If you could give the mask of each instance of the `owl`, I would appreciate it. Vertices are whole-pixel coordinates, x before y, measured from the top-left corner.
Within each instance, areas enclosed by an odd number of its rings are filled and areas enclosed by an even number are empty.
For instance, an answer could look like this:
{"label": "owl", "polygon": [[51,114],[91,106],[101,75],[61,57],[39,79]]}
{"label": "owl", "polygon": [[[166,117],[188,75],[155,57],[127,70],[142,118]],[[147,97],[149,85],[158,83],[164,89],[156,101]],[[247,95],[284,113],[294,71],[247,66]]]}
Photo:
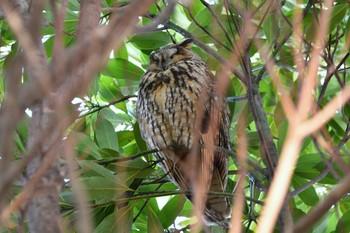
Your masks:
{"label": "owl", "polygon": [[[186,39],[180,43],[168,45],[156,52],[152,52],[149,57],[150,61],[149,68],[141,78],[136,106],[137,118],[142,136],[150,149],[159,149],[155,156],[159,160],[159,164],[171,180],[177,185],[179,189],[187,193],[186,197],[191,201],[198,204],[202,214],[204,223],[208,225],[218,225],[228,227],[227,219],[231,213],[230,203],[227,197],[210,194],[210,192],[225,192],[228,176],[228,155],[218,148],[224,148],[230,151],[229,140],[229,111],[225,98],[215,95],[215,79],[205,63],[196,53],[191,50],[192,39]],[[197,193],[201,193],[199,199],[195,199]]]}

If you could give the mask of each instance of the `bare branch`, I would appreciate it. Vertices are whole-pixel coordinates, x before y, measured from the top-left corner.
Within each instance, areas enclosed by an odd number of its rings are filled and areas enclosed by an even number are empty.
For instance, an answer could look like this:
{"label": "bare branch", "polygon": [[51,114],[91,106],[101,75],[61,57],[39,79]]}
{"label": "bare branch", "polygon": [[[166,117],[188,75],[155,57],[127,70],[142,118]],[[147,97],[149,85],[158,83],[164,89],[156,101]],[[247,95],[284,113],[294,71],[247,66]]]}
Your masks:
{"label": "bare branch", "polygon": [[308,68],[306,72],[305,79],[303,82],[299,100],[297,105],[298,113],[296,117],[301,119],[305,119],[309,113],[310,108],[312,107],[313,95],[313,91],[317,83],[317,73],[319,65],[321,53],[325,45],[325,38],[328,30],[328,26],[329,21],[328,20],[332,11],[333,7],[331,1],[326,1],[325,3],[327,10],[322,11],[319,24],[319,28],[314,46],[311,55],[311,60],[309,63]]}
{"label": "bare branch", "polygon": [[[242,225],[241,223],[243,218],[243,212],[245,204],[244,193],[245,180],[245,175],[247,171],[243,165],[239,171],[240,175],[240,178],[237,185],[233,202],[234,203],[233,214],[231,220],[231,226],[230,233],[242,232]],[[247,137],[245,132],[246,124],[245,118],[247,113],[243,112],[240,117],[238,124],[238,150],[237,148],[238,154],[238,159],[240,164],[245,165],[247,160],[247,154],[248,148]]]}
{"label": "bare branch", "polygon": [[335,115],[339,108],[341,108],[350,98],[350,85],[347,85],[339,94],[322,109],[310,119],[302,123],[299,133],[304,136],[309,135],[314,132],[315,132],[319,129]]}
{"label": "bare branch", "polygon": [[168,4],[164,10],[156,17],[152,19],[152,23],[148,24],[150,25],[142,26],[143,27],[138,26],[134,29],[137,34],[141,34],[150,32],[156,30],[161,25],[165,25],[168,23],[169,19],[169,17],[173,11],[178,1],[176,0],[172,0],[168,1]]}
{"label": "bare branch", "polygon": [[102,109],[107,108],[111,106],[124,101],[134,97],[138,97],[135,95],[130,95],[126,96],[118,100],[113,101],[105,105],[101,106],[99,106],[84,114],[79,116],[79,118],[82,118],[86,116],[102,110]]}
{"label": "bare branch", "polygon": [[289,115],[290,125],[283,149],[282,150],[280,161],[276,170],[276,174],[273,180],[267,196],[266,205],[264,206],[258,227],[256,232],[271,232],[276,221],[277,217],[284,202],[292,175],[295,167],[303,138],[305,133],[301,134],[300,131],[304,128],[299,126],[301,122],[306,119],[308,111],[311,105],[312,93],[316,80],[316,75],[319,62],[319,57],[325,36],[328,23],[327,20],[332,9],[331,2],[327,2],[327,10],[321,12],[322,29],[324,27],[318,34],[316,41],[318,46],[314,50],[311,64],[307,72],[308,79],[305,82],[301,94],[301,98],[298,104],[297,113],[294,117],[294,119]]}

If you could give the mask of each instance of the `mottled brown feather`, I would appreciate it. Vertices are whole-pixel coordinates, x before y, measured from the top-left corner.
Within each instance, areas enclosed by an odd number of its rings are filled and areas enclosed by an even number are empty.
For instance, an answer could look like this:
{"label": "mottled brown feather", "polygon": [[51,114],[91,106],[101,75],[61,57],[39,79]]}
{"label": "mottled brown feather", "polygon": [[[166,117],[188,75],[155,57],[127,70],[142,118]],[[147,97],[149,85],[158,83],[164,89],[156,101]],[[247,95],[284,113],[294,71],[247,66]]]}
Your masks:
{"label": "mottled brown feather", "polygon": [[[188,190],[195,194],[202,189],[204,198],[201,205],[203,210],[205,223],[209,224],[215,224],[228,227],[226,219],[231,212],[228,198],[208,195],[208,191],[217,192],[225,192],[228,173],[228,155],[218,151],[216,147],[230,149],[229,142],[229,114],[226,101],[215,94],[215,79],[199,56],[189,49],[189,39],[180,44],[168,45],[150,55],[150,65],[147,71],[141,78],[136,106],[137,110],[137,117],[140,127],[141,135],[150,148],[156,148],[161,150],[154,155],[161,160],[160,165],[174,183],[182,190]],[[186,197],[198,204],[192,196],[197,197],[193,194]]]}

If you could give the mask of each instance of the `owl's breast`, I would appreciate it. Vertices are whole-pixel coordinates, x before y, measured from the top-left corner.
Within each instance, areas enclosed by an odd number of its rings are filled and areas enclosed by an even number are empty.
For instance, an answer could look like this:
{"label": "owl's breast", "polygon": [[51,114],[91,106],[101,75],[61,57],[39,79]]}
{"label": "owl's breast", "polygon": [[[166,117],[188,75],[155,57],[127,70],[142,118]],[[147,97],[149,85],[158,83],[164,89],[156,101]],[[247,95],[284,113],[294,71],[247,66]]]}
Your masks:
{"label": "owl's breast", "polygon": [[141,127],[143,127],[142,131],[148,133],[144,133],[144,138],[148,143],[150,147],[165,148],[184,148],[191,149],[193,142],[193,135],[197,113],[199,97],[202,104],[208,96],[207,92],[209,88],[207,84],[205,73],[195,72],[190,72],[185,63],[183,66],[171,67],[167,70],[149,75],[148,82],[152,88],[146,85],[141,86],[139,95],[143,97],[139,106],[140,117],[143,122]]}

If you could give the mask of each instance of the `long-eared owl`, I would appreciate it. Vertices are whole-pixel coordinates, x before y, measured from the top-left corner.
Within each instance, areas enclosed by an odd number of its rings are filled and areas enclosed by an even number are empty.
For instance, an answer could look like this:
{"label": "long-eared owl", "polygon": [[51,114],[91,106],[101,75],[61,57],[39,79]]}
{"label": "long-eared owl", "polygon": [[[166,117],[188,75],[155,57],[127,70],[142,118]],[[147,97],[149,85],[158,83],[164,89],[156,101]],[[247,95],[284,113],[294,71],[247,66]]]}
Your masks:
{"label": "long-eared owl", "polygon": [[150,62],[148,70],[141,78],[136,106],[137,118],[143,138],[151,149],[155,148],[159,150],[155,155],[160,165],[172,181],[183,191],[189,191],[187,198],[196,204],[195,198],[197,192],[203,193],[204,198],[201,209],[204,222],[208,225],[217,224],[225,227],[229,226],[226,219],[231,213],[229,201],[227,197],[210,194],[210,192],[225,192],[228,174],[228,154],[219,148],[230,150],[229,141],[229,113],[226,100],[215,93],[215,79],[204,61],[195,53],[191,49],[192,39],[186,39],[181,43],[168,45],[150,54]]}

